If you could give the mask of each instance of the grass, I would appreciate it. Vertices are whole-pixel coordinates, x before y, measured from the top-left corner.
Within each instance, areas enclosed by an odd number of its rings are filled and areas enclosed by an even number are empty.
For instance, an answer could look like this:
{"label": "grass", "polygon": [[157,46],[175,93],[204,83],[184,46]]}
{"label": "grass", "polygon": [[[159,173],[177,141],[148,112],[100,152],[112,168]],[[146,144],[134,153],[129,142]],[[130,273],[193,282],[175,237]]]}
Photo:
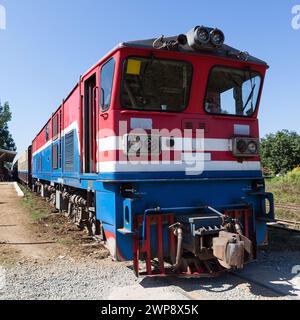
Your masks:
{"label": "grass", "polygon": [[[51,248],[53,255],[70,256],[74,258],[82,258],[91,257],[97,259],[106,259],[109,255],[109,251],[101,244],[95,243],[95,241],[87,236],[86,231],[82,231],[74,224],[70,223],[69,219],[65,215],[58,213],[52,213],[53,209],[46,200],[31,192],[23,186],[19,185],[24,194],[24,197],[20,199],[20,203],[24,208],[28,217],[31,222],[29,225],[29,230],[33,233],[35,237],[42,241],[49,241],[55,243],[52,249]],[[13,265],[18,261],[20,256],[19,252],[10,247],[4,246],[0,246],[0,265]]]}
{"label": "grass", "polygon": [[32,193],[26,188],[21,185],[19,185],[22,190],[24,194],[24,196],[21,201],[21,203],[27,210],[29,212],[30,218],[33,222],[36,222],[40,220],[49,214],[49,208],[42,199],[36,196]]}
{"label": "grass", "polygon": [[65,246],[69,246],[74,245],[74,240],[70,237],[67,237],[63,238],[59,238],[57,239],[57,243],[58,243]]}
{"label": "grass", "polygon": [[300,169],[299,167],[285,175],[276,177],[270,180],[266,180],[266,187],[268,192],[272,192],[274,195],[275,205],[275,209],[276,217],[284,219],[300,221],[300,208],[298,213],[292,210],[284,209],[280,208],[276,208],[276,204],[286,206],[290,205],[295,206],[300,206]]}

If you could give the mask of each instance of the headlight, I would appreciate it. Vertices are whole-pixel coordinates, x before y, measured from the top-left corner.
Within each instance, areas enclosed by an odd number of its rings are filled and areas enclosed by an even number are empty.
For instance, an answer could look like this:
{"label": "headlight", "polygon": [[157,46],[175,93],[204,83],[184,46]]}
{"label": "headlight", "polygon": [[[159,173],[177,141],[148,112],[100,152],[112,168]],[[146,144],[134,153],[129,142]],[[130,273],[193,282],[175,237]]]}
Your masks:
{"label": "headlight", "polygon": [[187,38],[188,45],[195,50],[215,50],[219,47],[223,45],[225,38],[224,33],[220,30],[216,28],[214,29],[209,27],[201,26],[196,26],[186,34]]}
{"label": "headlight", "polygon": [[234,156],[243,158],[246,157],[252,157],[259,154],[259,139],[244,137],[237,137],[233,139],[232,149]]}
{"label": "headlight", "polygon": [[196,31],[197,39],[201,44],[205,44],[209,42],[210,38],[210,35],[208,29],[204,27],[198,27]]}
{"label": "headlight", "polygon": [[252,141],[248,143],[248,148],[249,152],[253,154],[257,153],[258,148],[257,147],[257,143],[253,141]]}
{"label": "headlight", "polygon": [[160,139],[155,136],[149,135],[148,137],[148,141],[145,142],[145,149],[146,147],[149,153],[150,154],[159,152],[160,148]]}
{"label": "headlight", "polygon": [[210,35],[211,43],[217,47],[218,47],[222,46],[225,40],[225,38],[224,34],[221,30],[217,29],[215,29],[211,31]]}
{"label": "headlight", "polygon": [[140,151],[142,146],[141,139],[141,137],[139,136],[128,136],[128,141],[127,148],[129,153],[136,153]]}
{"label": "headlight", "polygon": [[124,136],[123,145],[123,149],[125,154],[130,155],[140,156],[141,155],[159,155],[161,150],[160,140],[160,136],[156,135],[138,134],[129,134]]}
{"label": "headlight", "polygon": [[239,140],[237,143],[237,150],[241,153],[245,153],[247,149],[247,145],[245,141],[243,140]]}

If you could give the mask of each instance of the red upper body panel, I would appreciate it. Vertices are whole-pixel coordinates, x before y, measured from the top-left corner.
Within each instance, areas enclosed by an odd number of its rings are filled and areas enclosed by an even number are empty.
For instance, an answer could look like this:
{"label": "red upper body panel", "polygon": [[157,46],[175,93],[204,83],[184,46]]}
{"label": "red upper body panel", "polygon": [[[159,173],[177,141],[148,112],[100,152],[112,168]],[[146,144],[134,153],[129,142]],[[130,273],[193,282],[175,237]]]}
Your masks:
{"label": "red upper body panel", "polygon": [[[204,128],[205,134],[205,138],[214,139],[231,139],[234,135],[234,125],[245,125],[249,126],[249,135],[254,138],[259,138],[258,122],[257,117],[258,107],[251,117],[247,117],[209,114],[204,110],[204,103],[209,73],[214,66],[225,66],[244,69],[251,66],[251,70],[259,72],[262,77],[262,83],[267,69],[267,65],[257,63],[241,61],[205,54],[170,51],[144,48],[130,47],[118,47],[100,61],[94,66],[81,78],[79,83],[73,90],[56,112],[52,116],[48,123],[36,137],[33,142],[33,154],[41,148],[47,143],[46,136],[46,130],[48,130],[48,140],[52,140],[52,122],[54,117],[61,112],[61,116],[62,122],[61,129],[64,130],[75,123],[75,127],[78,131],[81,149],[80,155],[83,147],[82,112],[84,97],[84,89],[85,83],[91,76],[96,75],[96,83],[97,91],[96,100],[99,107],[100,85],[100,72],[101,68],[112,56],[115,60],[115,65],[113,85],[111,96],[111,104],[108,111],[102,113],[98,107],[96,115],[97,131],[97,138],[102,138],[110,136],[119,136],[119,121],[128,121],[127,130],[130,130],[130,118],[141,118],[152,119],[153,129],[166,129],[171,130],[175,128],[183,130],[187,128],[187,124],[195,129]],[[123,67],[125,60],[128,56],[149,56],[152,54],[157,58],[172,59],[190,62],[193,68],[193,75],[190,96],[187,108],[182,112],[174,113],[168,112],[127,110],[121,107],[121,89]],[[116,152],[111,151],[105,151],[105,155],[102,151],[97,151],[97,161],[117,160]],[[232,160],[232,154],[214,152],[213,159]],[[261,90],[258,99],[258,106],[260,100]],[[100,129],[106,129],[111,130],[104,132]],[[257,161],[257,156],[252,159]]]}

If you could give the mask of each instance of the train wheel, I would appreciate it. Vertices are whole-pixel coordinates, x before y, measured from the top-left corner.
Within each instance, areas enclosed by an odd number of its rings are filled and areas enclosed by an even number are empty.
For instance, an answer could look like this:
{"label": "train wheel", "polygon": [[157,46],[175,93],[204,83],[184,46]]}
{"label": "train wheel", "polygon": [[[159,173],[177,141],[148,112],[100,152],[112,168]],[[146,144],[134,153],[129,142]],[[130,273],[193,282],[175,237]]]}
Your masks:
{"label": "train wheel", "polygon": [[92,218],[90,218],[86,225],[87,231],[88,229],[89,236],[93,237],[94,236],[100,235],[101,227],[101,225],[99,221],[94,217]]}
{"label": "train wheel", "polygon": [[95,218],[94,220],[93,218],[92,226],[92,228],[91,226],[93,236],[98,235],[100,235],[101,227],[100,221],[99,221]]}

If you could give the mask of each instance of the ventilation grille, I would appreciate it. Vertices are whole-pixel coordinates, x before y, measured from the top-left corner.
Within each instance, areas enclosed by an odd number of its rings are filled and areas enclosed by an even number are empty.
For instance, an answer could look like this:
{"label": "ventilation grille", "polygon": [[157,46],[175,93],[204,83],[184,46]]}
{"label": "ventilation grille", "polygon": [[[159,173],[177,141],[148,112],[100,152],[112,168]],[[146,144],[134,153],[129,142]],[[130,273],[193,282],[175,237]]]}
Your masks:
{"label": "ventilation grille", "polygon": [[42,170],[42,158],[43,157],[39,156],[38,161],[38,171],[41,172]]}
{"label": "ventilation grille", "polygon": [[52,154],[52,165],[53,169],[58,169],[58,144],[54,144],[56,145],[53,145]]}
{"label": "ventilation grille", "polygon": [[74,130],[65,135],[65,171],[68,172],[74,171]]}

